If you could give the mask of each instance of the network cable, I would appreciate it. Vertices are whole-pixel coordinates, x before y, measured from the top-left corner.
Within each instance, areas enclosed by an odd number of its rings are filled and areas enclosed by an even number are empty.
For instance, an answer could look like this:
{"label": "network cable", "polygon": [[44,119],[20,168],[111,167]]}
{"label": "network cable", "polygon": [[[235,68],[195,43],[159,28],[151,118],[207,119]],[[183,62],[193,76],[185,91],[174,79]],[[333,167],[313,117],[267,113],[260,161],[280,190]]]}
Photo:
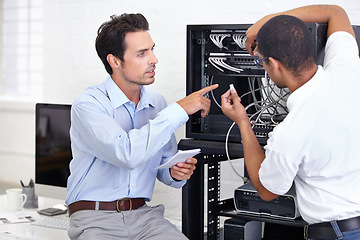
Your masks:
{"label": "network cable", "polygon": [[247,38],[246,35],[242,34],[234,34],[233,37],[234,42],[242,49],[245,50],[246,48],[246,42]]}
{"label": "network cable", "polygon": [[[263,81],[257,78],[253,77],[248,77],[248,82],[250,90],[240,96],[240,99],[244,98],[246,95],[250,95],[252,98],[252,102],[245,106],[244,107],[247,112],[250,107],[255,107],[256,112],[249,116],[249,120],[253,129],[257,124],[266,124],[274,126],[280,124],[274,120],[274,117],[277,116],[285,115],[289,112],[285,104],[288,96],[291,92],[287,89],[281,89],[276,86],[267,75],[265,71],[265,80]],[[233,170],[244,182],[244,183],[248,181],[246,177],[240,174],[234,167],[229,155],[228,144],[228,139],[231,131],[235,124],[234,121],[229,128],[226,135],[225,145],[225,149],[227,160],[230,161],[230,165]],[[213,100],[220,109],[222,108],[220,104],[216,99],[213,92],[214,91],[210,91]],[[262,116],[270,116],[270,122],[264,122]],[[256,95],[256,92],[260,92],[261,99],[260,101]],[[210,85],[214,84],[213,83],[214,77],[213,75],[210,80]],[[256,81],[258,86],[255,85]]]}
{"label": "network cable", "polygon": [[222,45],[224,44],[222,43],[225,38],[228,37],[228,34],[210,34],[209,37],[215,45],[221,49],[226,48],[224,49],[228,49]]}
{"label": "network cable", "polygon": [[240,68],[236,68],[232,66],[228,65],[230,64],[225,63],[226,58],[224,57],[209,57],[208,60],[210,63],[211,64],[220,71],[223,72],[225,71],[222,68],[238,73],[240,73],[244,71],[244,70]]}

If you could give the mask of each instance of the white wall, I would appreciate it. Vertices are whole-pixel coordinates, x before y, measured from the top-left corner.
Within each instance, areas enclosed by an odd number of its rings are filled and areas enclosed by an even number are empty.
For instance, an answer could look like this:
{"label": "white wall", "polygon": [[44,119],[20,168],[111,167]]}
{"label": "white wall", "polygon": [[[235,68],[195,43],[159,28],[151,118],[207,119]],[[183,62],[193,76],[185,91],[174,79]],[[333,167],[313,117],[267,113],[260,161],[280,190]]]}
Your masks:
{"label": "white wall", "polygon": [[[150,32],[156,44],[155,53],[159,60],[156,71],[156,81],[151,87],[163,94],[170,104],[185,96],[186,32],[186,24],[224,24],[253,23],[265,14],[289,9],[298,6],[317,3],[340,4],[348,12],[352,24],[360,25],[360,1],[354,0],[337,1],[333,0],[324,1],[304,0],[300,2],[283,0],[259,0],[255,1],[225,0],[220,1],[210,0],[184,0],[180,1],[158,0],[51,0],[44,3],[44,102],[69,103],[87,86],[105,81],[106,73],[101,62],[98,58],[94,48],[94,42],[98,27],[113,14],[141,12],[150,22]],[[0,182],[7,182],[13,184],[18,184],[20,179],[27,181],[34,176],[34,103],[0,101]],[[157,184],[152,203],[164,203],[166,207],[166,215],[171,217],[181,219],[181,190],[176,190]],[[184,137],[184,128],[180,128],[176,133],[178,140]],[[230,180],[228,185],[230,194],[235,186],[229,184],[235,180]]]}

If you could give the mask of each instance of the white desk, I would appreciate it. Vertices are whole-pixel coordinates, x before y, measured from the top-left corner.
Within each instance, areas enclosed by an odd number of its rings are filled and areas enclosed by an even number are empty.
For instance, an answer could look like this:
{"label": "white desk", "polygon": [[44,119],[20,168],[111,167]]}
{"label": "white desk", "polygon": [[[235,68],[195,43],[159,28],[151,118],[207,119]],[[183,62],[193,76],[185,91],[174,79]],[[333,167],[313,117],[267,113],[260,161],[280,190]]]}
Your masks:
{"label": "white desk", "polygon": [[[32,239],[37,240],[68,240],[69,238],[67,234],[67,230],[57,229],[37,226],[30,223],[14,223],[10,224],[0,224],[0,239],[8,240],[28,240]],[[39,197],[39,208],[37,209],[23,209],[23,211],[32,211],[36,212],[37,210],[53,206],[60,203],[63,204],[64,202],[63,200],[46,198],[44,197]],[[0,195],[0,213],[7,213],[7,199],[6,195]],[[61,217],[68,217],[65,215],[61,215]],[[9,234],[4,235],[5,231]]]}

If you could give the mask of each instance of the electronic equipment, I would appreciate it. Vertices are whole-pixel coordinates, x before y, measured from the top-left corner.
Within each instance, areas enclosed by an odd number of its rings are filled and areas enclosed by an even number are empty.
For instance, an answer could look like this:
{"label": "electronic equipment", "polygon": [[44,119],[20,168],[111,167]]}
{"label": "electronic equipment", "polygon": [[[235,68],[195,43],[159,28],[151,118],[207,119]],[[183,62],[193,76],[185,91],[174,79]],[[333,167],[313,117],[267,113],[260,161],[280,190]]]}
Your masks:
{"label": "electronic equipment", "polygon": [[36,136],[35,145],[35,190],[38,195],[63,199],[66,195],[67,178],[70,175],[69,164],[72,159],[70,136],[70,113],[71,105],[61,104],[37,103],[35,109]]}
{"label": "electronic equipment", "polygon": [[[246,39],[245,31],[252,25],[242,24],[234,25],[187,25],[187,95],[204,87],[213,84],[218,83],[219,87],[206,95],[212,100],[210,112],[206,118],[202,118],[200,113],[193,114],[187,123],[186,128],[186,137],[190,138],[206,140],[224,141],[226,133],[233,122],[222,113],[220,106],[221,102],[221,95],[228,90],[230,84],[232,83],[240,96],[249,91],[251,87],[258,88],[256,83],[266,76],[264,70],[257,68],[254,62],[254,57],[247,53],[244,44]],[[238,127],[235,126],[229,137],[230,142],[240,142]],[[249,104],[253,101],[253,96],[260,98],[259,91],[253,95],[249,95],[242,97],[242,103]],[[248,112],[256,112],[255,108],[251,107]],[[250,86],[248,81],[255,83]]]}
{"label": "electronic equipment", "polygon": [[253,215],[257,216],[278,218],[285,219],[294,219],[300,216],[294,184],[287,193],[276,198],[270,201],[263,201],[252,184],[253,183],[249,182],[235,189],[234,198],[234,202],[236,210],[241,213]]}
{"label": "electronic equipment", "polygon": [[231,218],[230,219],[226,219],[224,222],[224,240],[261,240],[262,238],[262,223],[258,221],[249,221],[241,219]]}
{"label": "electronic equipment", "polygon": [[[232,121],[221,112],[221,95],[227,91],[230,84],[234,86],[241,98],[241,102],[245,106],[253,127],[254,132],[260,144],[265,145],[269,134],[286,116],[288,112],[286,102],[290,92],[286,89],[278,89],[265,74],[265,71],[254,62],[255,58],[248,53],[245,48],[246,38],[246,31],[252,24],[222,24],[218,25],[187,25],[187,54],[186,87],[187,95],[204,87],[218,83],[219,87],[206,95],[212,102],[209,114],[203,119],[199,113],[191,115],[186,125],[186,137],[200,140],[225,141],[227,134],[229,142],[239,143],[241,139],[240,132],[236,124],[228,134]],[[307,23],[313,39],[315,48],[316,63],[322,65],[324,56],[324,49],[326,41],[327,24],[321,23]],[[360,37],[360,26],[353,26],[359,45]]]}
{"label": "electronic equipment", "polygon": [[38,210],[37,212],[42,215],[50,216],[54,216],[63,214],[67,213],[67,209],[63,209],[52,207],[48,208],[46,208]]}

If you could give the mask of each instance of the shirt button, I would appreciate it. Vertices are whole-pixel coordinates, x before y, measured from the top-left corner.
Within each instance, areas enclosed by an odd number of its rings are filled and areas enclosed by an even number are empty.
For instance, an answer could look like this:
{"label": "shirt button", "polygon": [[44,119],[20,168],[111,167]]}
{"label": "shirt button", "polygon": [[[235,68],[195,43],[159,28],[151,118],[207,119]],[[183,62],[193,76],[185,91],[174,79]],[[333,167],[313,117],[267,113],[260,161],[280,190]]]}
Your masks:
{"label": "shirt button", "polygon": [[136,185],[134,184],[130,185],[133,187]]}

